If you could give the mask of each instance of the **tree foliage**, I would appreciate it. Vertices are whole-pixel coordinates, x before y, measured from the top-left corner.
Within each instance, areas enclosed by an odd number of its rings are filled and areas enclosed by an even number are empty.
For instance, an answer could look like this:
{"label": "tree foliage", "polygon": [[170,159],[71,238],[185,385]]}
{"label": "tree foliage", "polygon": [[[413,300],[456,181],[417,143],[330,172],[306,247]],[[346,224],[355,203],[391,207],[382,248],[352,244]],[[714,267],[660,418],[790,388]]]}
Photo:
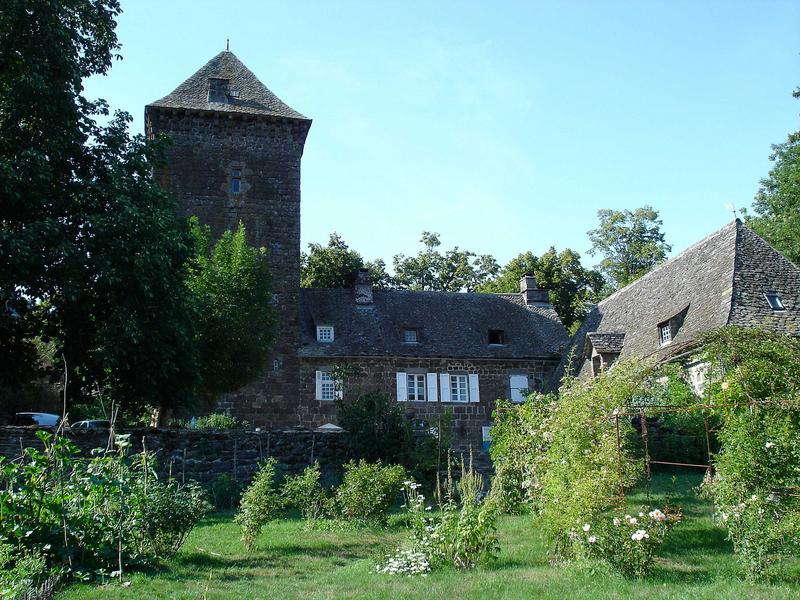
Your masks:
{"label": "tree foliage", "polygon": [[[31,365],[30,343],[36,336],[57,341],[56,357],[63,357],[69,372],[70,396],[79,399],[94,383],[113,392],[121,404],[132,405],[146,401],[169,404],[180,401],[190,393],[193,382],[192,345],[193,331],[184,280],[185,265],[192,248],[187,228],[176,219],[173,201],[152,181],[151,170],[160,153],[158,145],[128,134],[129,115],[118,113],[107,126],[99,126],[94,118],[109,113],[105,102],[90,102],[82,96],[82,78],[107,72],[118,48],[114,27],[120,6],[114,0],[87,0],[64,3],[12,0],[0,11],[0,218],[0,295],[2,330],[16,347],[8,351]],[[5,383],[14,383],[9,370],[2,370]]]}
{"label": "tree foliage", "polygon": [[[772,153],[769,158],[774,164],[766,178],[762,179],[753,204],[754,216],[746,215],[746,222],[750,226],[790,260],[800,265],[800,131],[789,134],[786,142],[772,146]],[[795,98],[800,98],[800,87],[793,94]]]}
{"label": "tree foliage", "polygon": [[519,291],[519,281],[526,274],[534,275],[538,286],[549,290],[549,298],[565,327],[570,330],[578,326],[586,315],[591,304],[596,303],[602,296],[606,281],[598,270],[584,268],[580,259],[580,254],[570,249],[565,249],[559,252],[552,246],[548,251],[538,257],[531,252],[522,253],[505,265],[497,277],[480,287],[479,291],[497,293],[513,293]]}
{"label": "tree foliage", "polygon": [[377,287],[381,288],[390,286],[391,279],[386,271],[384,261],[380,259],[370,262],[365,261],[358,252],[350,248],[335,231],[330,235],[327,246],[314,243],[309,243],[309,252],[302,255],[301,287],[310,288],[348,288],[353,287],[357,272],[361,269],[367,269],[370,273],[373,283]]}
{"label": "tree foliage", "polygon": [[620,211],[609,209],[598,210],[599,227],[588,232],[592,245],[589,254],[593,256],[600,253],[603,257],[599,266],[610,282],[617,289],[625,286],[639,278],[663,261],[672,247],[666,243],[661,227],[662,223],[658,211],[647,205],[632,211],[627,209]]}
{"label": "tree foliage", "polygon": [[271,278],[266,261],[266,249],[248,246],[244,224],[240,223],[236,231],[227,231],[212,245],[210,227],[200,225],[196,218],[192,218],[191,225],[195,240],[196,256],[191,266],[187,284],[193,295],[197,328],[196,350],[198,355],[200,380],[199,391],[207,396],[233,391],[252,380],[264,367],[274,335],[276,312],[272,305]]}
{"label": "tree foliage", "polygon": [[441,243],[439,234],[424,231],[420,240],[425,248],[415,256],[406,256],[399,253],[392,258],[395,274],[395,283],[397,287],[414,290],[431,290],[457,292],[464,291],[474,291],[498,274],[500,267],[491,255],[477,255],[471,251],[461,250],[457,246],[443,252],[439,249]]}

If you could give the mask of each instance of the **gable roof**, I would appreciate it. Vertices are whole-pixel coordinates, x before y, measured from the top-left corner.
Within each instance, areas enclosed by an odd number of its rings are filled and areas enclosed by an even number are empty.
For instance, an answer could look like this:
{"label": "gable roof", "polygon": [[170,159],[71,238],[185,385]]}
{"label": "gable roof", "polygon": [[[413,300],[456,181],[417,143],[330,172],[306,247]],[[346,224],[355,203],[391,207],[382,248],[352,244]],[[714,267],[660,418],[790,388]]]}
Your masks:
{"label": "gable roof", "polygon": [[[531,358],[558,358],[568,340],[566,331],[552,308],[525,305],[518,294],[490,294],[395,290],[374,290],[372,305],[355,305],[353,289],[302,289],[300,298],[301,344],[300,355],[308,357],[375,356],[526,359]],[[333,343],[316,342],[317,325],[333,325],[335,332]],[[504,330],[504,343],[500,345],[488,345],[488,329]],[[403,329],[417,329],[419,344],[403,343]]]}
{"label": "gable roof", "polygon": [[[638,280],[619,290],[593,307],[574,337],[555,376],[559,380],[568,367],[573,374],[584,376],[592,371],[583,351],[587,338],[592,344],[599,334],[625,333],[619,358],[653,357],[660,361],[695,347],[700,334],[725,325],[764,326],[796,335],[800,332],[800,270],[755,233],[737,219],[654,269]],[[669,344],[660,346],[658,325],[676,317],[680,326]],[[779,312],[772,311],[763,296],[766,291],[778,292],[787,310]]]}
{"label": "gable roof", "polygon": [[[146,108],[172,108],[271,116],[308,121],[309,119],[293,109],[283,102],[270,90],[231,52],[226,50],[219,53],[168,95],[149,104]],[[238,92],[238,97],[231,97],[225,102],[209,102],[209,79],[226,79],[230,81],[230,90]]]}

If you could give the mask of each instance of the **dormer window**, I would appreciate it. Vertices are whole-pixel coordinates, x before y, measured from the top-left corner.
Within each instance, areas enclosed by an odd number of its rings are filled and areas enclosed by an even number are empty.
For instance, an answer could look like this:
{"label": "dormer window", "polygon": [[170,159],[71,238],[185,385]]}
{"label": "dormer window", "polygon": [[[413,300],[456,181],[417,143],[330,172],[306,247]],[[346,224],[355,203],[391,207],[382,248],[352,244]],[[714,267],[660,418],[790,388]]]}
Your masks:
{"label": "dormer window", "polygon": [[417,344],[419,340],[418,333],[417,329],[403,329],[403,343],[408,344]]}
{"label": "dormer window", "polygon": [[241,169],[235,168],[231,170],[231,194],[239,194],[241,191]]}
{"label": "dormer window", "polygon": [[334,341],[334,326],[317,326],[317,341],[325,343],[329,343]]}
{"label": "dormer window", "polygon": [[785,307],[780,297],[777,293],[773,292],[765,292],[765,297],[770,307],[774,311],[784,311]]}
{"label": "dormer window", "polygon": [[504,338],[504,331],[497,329],[490,329],[488,332],[488,345],[502,345],[505,343]]}
{"label": "dormer window", "polygon": [[672,331],[671,326],[669,321],[662,323],[658,325],[659,333],[660,347],[669,344],[672,340]]}
{"label": "dormer window", "polygon": [[214,78],[209,78],[208,83],[208,102],[213,103],[226,103],[228,99],[230,79]]}

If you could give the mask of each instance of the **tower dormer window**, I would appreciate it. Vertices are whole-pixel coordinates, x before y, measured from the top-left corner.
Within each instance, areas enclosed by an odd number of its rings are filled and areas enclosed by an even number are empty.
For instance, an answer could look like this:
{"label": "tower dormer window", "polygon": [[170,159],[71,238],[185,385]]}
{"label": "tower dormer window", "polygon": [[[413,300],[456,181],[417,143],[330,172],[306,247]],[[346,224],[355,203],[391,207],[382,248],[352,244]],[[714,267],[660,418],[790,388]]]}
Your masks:
{"label": "tower dormer window", "polygon": [[334,341],[334,330],[333,326],[317,326],[317,341],[325,343],[329,343]]}
{"label": "tower dormer window", "polygon": [[241,169],[236,168],[231,170],[231,194],[239,194],[241,191]]}
{"label": "tower dormer window", "polygon": [[208,103],[226,103],[228,100],[230,79],[214,78],[209,78],[208,83]]}
{"label": "tower dormer window", "polygon": [[785,307],[780,297],[777,293],[773,292],[765,292],[765,297],[770,307],[774,311],[784,311]]}
{"label": "tower dormer window", "polygon": [[671,326],[669,321],[662,323],[658,325],[659,332],[659,337],[660,345],[663,346],[671,343],[672,339],[672,333]]}

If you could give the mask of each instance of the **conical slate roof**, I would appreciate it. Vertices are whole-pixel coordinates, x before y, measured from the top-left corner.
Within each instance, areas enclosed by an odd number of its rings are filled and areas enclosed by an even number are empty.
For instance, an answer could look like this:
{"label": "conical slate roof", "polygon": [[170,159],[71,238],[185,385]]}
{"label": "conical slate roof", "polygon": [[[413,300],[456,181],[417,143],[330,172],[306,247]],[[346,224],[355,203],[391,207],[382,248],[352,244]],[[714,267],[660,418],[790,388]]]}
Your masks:
{"label": "conical slate roof", "polygon": [[[170,94],[149,104],[148,107],[186,109],[272,116],[300,120],[310,120],[283,102],[270,90],[231,52],[226,50],[219,53],[193,75],[181,84]],[[229,80],[230,95],[222,101],[209,101],[209,79]]]}
{"label": "conical slate roof", "polygon": [[[572,359],[568,351],[555,377],[561,378],[565,369],[582,377],[591,373],[590,360],[583,350],[593,346],[599,351],[619,353],[620,357],[651,357],[662,360],[696,347],[699,337],[705,332],[726,325],[761,327],[800,336],[800,268],[789,261],[752,230],[737,219],[654,269],[640,279],[621,289],[602,301],[590,311],[571,343]],[[658,325],[678,317],[681,325],[673,333],[671,343],[664,345],[660,343]],[[612,335],[619,337],[619,347],[612,350],[595,344],[598,338],[602,340]],[[774,311],[766,300],[766,293],[777,293],[784,306],[784,310]]]}

